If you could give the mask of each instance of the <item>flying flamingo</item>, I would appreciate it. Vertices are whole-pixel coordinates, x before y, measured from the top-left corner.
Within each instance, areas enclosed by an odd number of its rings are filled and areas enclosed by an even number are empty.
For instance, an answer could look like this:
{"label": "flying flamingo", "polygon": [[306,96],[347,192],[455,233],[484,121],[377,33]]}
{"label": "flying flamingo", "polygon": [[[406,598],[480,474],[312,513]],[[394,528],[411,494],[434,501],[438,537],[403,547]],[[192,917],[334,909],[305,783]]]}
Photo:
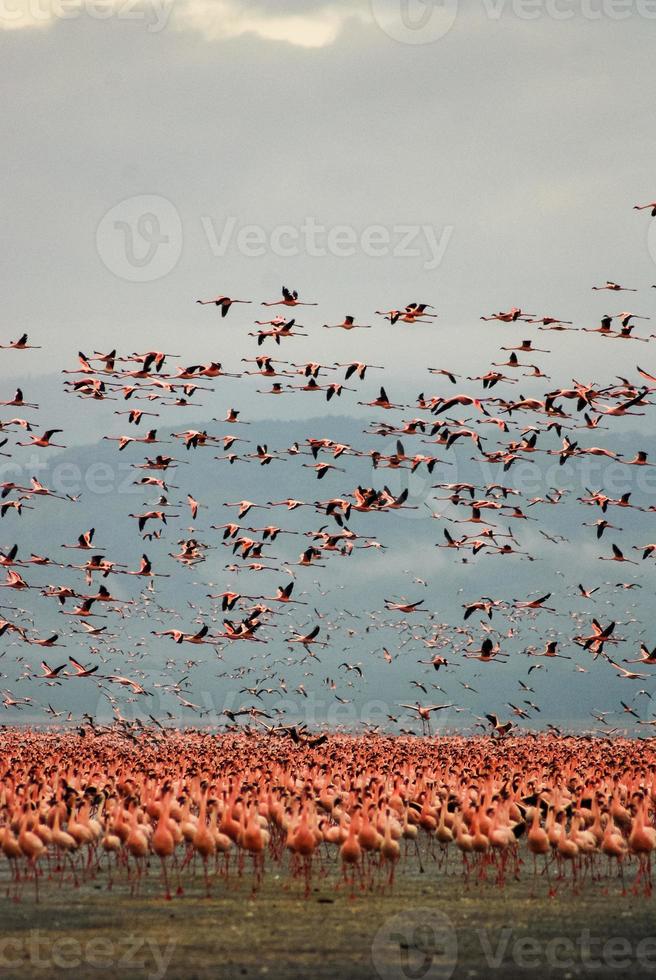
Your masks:
{"label": "flying flamingo", "polygon": [[445,710],[454,706],[452,703],[435,705],[426,705],[422,706],[419,701],[414,704],[400,704],[400,706],[412,711],[416,712],[422,723],[422,732],[430,734],[430,716],[433,711]]}
{"label": "flying flamingo", "polygon": [[371,329],[371,325],[366,325],[356,324],[354,316],[350,315],[346,315],[343,321],[337,324],[323,324],[323,328],[330,329],[341,329],[345,330],[362,329]]}
{"label": "flying flamingo", "polygon": [[226,317],[232,305],[237,303],[244,304],[249,304],[253,301],[248,301],[240,299],[235,299],[222,295],[211,299],[205,300],[198,299],[195,303],[202,305],[214,305],[221,308],[221,313],[222,319]]}
{"label": "flying flamingo", "polygon": [[55,434],[63,432],[61,429],[48,429],[50,430],[45,430],[41,436],[32,436],[31,441],[27,443],[17,442],[16,445],[20,446],[46,448],[68,448],[60,444],[55,444],[50,441]]}
{"label": "flying flamingo", "polygon": [[12,349],[16,350],[39,349],[43,349],[39,346],[37,346],[28,344],[28,336],[25,332],[21,337],[14,341],[10,341],[9,345],[0,345],[0,349]]}
{"label": "flying flamingo", "polygon": [[298,292],[295,290],[289,290],[286,286],[282,286],[282,297],[280,300],[264,302],[260,305],[268,306],[266,307],[281,305],[292,307],[293,306],[314,306],[319,305],[315,302],[301,302],[298,298]]}

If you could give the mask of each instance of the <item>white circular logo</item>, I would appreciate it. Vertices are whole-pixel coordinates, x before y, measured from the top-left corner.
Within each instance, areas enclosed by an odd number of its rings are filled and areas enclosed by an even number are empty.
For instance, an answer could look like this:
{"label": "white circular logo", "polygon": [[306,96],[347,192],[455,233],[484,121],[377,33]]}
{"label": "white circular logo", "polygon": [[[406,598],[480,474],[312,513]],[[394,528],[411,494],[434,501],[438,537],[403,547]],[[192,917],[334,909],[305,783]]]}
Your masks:
{"label": "white circular logo", "polygon": [[372,945],[372,956],[373,964],[381,980],[449,980],[454,973],[457,963],[458,942],[456,932],[451,921],[447,915],[436,909],[421,908],[407,910],[387,920],[377,932]]}
{"label": "white circular logo", "polygon": [[178,211],[170,201],[163,197],[155,195],[138,195],[122,201],[107,211],[99,223],[96,233],[96,247],[102,262],[116,277],[132,282],[150,282],[164,277],[175,268],[181,256],[183,241],[182,223]]}
{"label": "white circular logo", "polygon": [[435,42],[446,35],[454,25],[458,11],[458,0],[371,0],[371,8],[374,19],[384,32],[392,39],[407,44],[423,44]]}
{"label": "white circular logo", "polygon": [[656,264],[656,218],[652,218],[648,226],[648,231],[647,238],[648,250],[652,260]]}

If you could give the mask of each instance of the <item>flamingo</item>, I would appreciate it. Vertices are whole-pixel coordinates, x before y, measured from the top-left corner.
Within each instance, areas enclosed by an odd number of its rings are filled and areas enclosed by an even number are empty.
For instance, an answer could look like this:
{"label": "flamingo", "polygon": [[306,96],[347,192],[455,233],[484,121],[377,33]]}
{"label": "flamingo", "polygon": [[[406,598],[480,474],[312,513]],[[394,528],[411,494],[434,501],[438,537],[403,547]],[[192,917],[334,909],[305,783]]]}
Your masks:
{"label": "flamingo", "polygon": [[28,344],[28,333],[23,333],[17,340],[11,341],[9,344],[5,345],[0,344],[0,349],[28,350],[29,349],[42,349],[40,346]]}
{"label": "flamingo", "polygon": [[61,429],[48,429],[43,432],[41,436],[32,436],[29,443],[16,442],[18,446],[36,447],[43,448],[68,448],[65,446],[51,442],[52,437],[56,434],[64,431]]}
{"label": "flamingo", "polygon": [[278,300],[263,302],[261,305],[270,307],[279,305],[290,306],[297,306],[301,305],[306,306],[314,306],[319,305],[315,302],[301,302],[298,298],[298,292],[295,290],[289,290],[286,286],[282,286],[282,298]]}
{"label": "flamingo", "polygon": [[419,701],[414,704],[400,704],[400,706],[412,711],[415,711],[422,723],[422,732],[430,734],[430,716],[433,711],[447,710],[449,708],[453,707],[453,703],[434,705],[421,705]]}
{"label": "flamingo", "polygon": [[343,321],[337,324],[323,324],[323,328],[328,329],[341,329],[349,331],[355,329],[371,329],[371,325],[355,324],[355,317],[351,315],[346,315]]}
{"label": "flamingo", "polygon": [[226,317],[232,305],[237,304],[249,304],[253,301],[238,299],[234,299],[224,295],[220,295],[211,299],[204,300],[198,299],[195,303],[202,305],[214,305],[221,308],[221,313],[222,319]]}

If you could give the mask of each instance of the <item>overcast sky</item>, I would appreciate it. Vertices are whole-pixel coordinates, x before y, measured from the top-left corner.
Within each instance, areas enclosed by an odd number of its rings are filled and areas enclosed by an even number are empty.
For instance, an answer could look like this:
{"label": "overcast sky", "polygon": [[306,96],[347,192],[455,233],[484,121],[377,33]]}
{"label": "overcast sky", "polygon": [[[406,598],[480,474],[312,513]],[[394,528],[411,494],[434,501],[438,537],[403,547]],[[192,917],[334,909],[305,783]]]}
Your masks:
{"label": "overcast sky", "polygon": [[[656,269],[648,245],[650,218],[630,207],[654,197],[654,5],[623,0],[525,0],[427,4],[370,0],[249,3],[238,0],[185,0],[134,7],[131,0],[53,4],[48,0],[0,0],[0,78],[4,99],[2,213],[6,250],[1,270],[4,334],[54,335],[69,356],[82,346],[158,345],[182,353],[220,356],[228,363],[252,348],[234,313],[224,325],[192,300],[221,291],[257,301],[275,298],[283,281],[322,305],[313,325],[351,312],[368,323],[374,310],[418,300],[433,302],[441,315],[437,330],[418,333],[428,359],[475,342],[484,328],[478,316],[513,304],[583,322],[624,307],[589,287],[608,278],[643,288],[656,281]],[[400,374],[411,359],[402,333],[382,331],[382,346]],[[315,356],[329,354],[335,335],[321,331],[310,347]],[[53,370],[50,349],[29,359],[35,373]],[[16,374],[16,359],[2,359],[2,376]],[[633,301],[649,314],[655,293]]]}

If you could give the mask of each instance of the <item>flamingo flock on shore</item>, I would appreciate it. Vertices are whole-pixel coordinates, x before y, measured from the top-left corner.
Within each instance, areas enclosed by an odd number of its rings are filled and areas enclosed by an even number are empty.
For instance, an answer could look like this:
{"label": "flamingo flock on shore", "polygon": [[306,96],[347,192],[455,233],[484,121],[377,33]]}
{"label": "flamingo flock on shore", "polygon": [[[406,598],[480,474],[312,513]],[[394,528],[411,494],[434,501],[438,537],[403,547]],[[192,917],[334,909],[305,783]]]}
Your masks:
{"label": "flamingo flock on shore", "polygon": [[395,872],[433,873],[501,886],[532,874],[535,887],[554,895],[563,887],[614,887],[617,893],[652,894],[651,856],[656,846],[656,767],[653,753],[637,742],[623,739],[600,741],[544,735],[497,740],[456,736],[428,742],[417,737],[310,735],[295,727],[272,738],[259,734],[181,732],[159,725],[133,733],[129,742],[114,730],[81,740],[75,733],[7,732],[0,734],[1,756],[9,761],[0,795],[0,848],[5,855],[6,894],[19,901],[26,884],[38,891],[40,879],[71,887],[92,879],[139,893],[145,877],[160,873],[166,899],[201,880],[207,896],[243,878],[256,893],[266,870],[303,880],[307,897],[314,881],[359,894],[393,885]]}

